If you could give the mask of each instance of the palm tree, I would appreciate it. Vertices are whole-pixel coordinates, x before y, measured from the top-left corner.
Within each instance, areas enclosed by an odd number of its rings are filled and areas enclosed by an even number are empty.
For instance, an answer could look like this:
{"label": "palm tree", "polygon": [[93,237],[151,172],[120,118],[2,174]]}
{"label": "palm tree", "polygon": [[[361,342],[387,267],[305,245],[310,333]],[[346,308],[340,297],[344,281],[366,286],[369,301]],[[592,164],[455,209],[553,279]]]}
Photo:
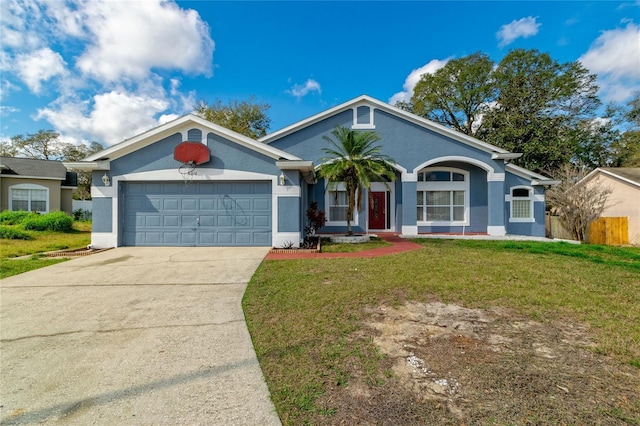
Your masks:
{"label": "palm tree", "polygon": [[381,153],[381,147],[375,143],[382,140],[375,131],[355,131],[346,127],[338,126],[332,132],[333,138],[324,135],[323,139],[329,143],[330,147],[322,149],[326,155],[318,169],[319,175],[327,181],[327,188],[335,187],[340,182],[344,183],[347,195],[347,235],[352,235],[351,224],[357,199],[357,208],[360,212],[363,207],[363,191],[370,188],[371,182],[380,181],[394,181],[396,176],[390,164],[395,164],[394,160]]}

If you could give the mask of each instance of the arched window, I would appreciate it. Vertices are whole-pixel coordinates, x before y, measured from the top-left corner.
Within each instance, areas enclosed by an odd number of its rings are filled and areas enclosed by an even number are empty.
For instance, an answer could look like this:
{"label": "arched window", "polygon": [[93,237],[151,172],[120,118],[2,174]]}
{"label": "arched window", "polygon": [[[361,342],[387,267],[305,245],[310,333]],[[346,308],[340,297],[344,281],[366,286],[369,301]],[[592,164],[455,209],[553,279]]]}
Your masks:
{"label": "arched window", "polygon": [[375,129],[374,118],[374,110],[372,107],[365,105],[360,105],[353,109],[353,120],[352,129]]}
{"label": "arched window", "polygon": [[47,187],[35,184],[19,184],[9,187],[9,210],[16,211],[31,211],[41,213],[48,213],[49,209],[49,190]]}
{"label": "arched window", "polygon": [[417,192],[417,220],[419,225],[469,225],[469,172],[464,170],[449,168],[426,168],[418,173]]}
{"label": "arched window", "polygon": [[194,129],[196,128],[188,130],[187,135],[187,140],[190,141],[201,141],[202,139],[202,131],[199,129]]}

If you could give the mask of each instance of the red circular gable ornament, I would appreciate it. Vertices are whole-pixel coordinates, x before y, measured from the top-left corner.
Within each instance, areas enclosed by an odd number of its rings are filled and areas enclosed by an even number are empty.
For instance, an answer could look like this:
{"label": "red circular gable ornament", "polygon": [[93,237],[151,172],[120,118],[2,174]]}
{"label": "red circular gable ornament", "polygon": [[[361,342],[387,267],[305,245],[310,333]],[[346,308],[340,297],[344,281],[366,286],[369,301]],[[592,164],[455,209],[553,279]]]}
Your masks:
{"label": "red circular gable ornament", "polygon": [[174,149],[174,159],[185,164],[190,163],[197,165],[206,163],[210,161],[210,152],[207,146],[199,142],[194,142],[186,141],[177,145]]}

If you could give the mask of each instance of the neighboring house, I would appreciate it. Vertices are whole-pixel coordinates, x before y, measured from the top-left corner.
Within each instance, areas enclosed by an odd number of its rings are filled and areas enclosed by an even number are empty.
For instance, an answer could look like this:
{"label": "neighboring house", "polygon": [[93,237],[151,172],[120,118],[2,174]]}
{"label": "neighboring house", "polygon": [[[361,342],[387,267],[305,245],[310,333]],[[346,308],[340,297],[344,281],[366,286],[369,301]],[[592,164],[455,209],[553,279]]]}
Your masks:
{"label": "neighboring house", "polygon": [[601,217],[628,217],[628,222],[629,242],[636,245],[640,245],[640,168],[597,168],[585,177],[585,181],[589,181],[598,180],[598,185],[607,186],[612,190],[607,205]]}
{"label": "neighboring house", "polygon": [[77,186],[77,173],[68,172],[62,162],[58,161],[11,157],[0,157],[0,210],[27,211],[46,213],[53,211],[62,211],[72,214],[72,195]]}
{"label": "neighboring house", "polygon": [[[256,140],[241,135],[194,115],[184,116],[120,143],[77,163],[66,164],[69,168],[93,170],[93,225],[92,244],[97,247],[150,245],[193,246],[237,245],[280,246],[291,243],[297,246],[304,236],[305,212],[312,201],[318,201],[318,209],[325,210],[328,220],[322,232],[339,233],[346,231],[346,195],[342,186],[326,191],[326,183],[314,172],[324,156],[322,148],[328,145],[324,138],[337,126],[377,131],[381,139],[382,152],[395,160],[396,183],[374,182],[363,211],[356,214],[352,225],[354,232],[395,232],[407,236],[430,233],[476,233],[500,236],[511,234],[545,237],[545,188],[555,183],[543,176],[513,165],[508,162],[519,156],[364,95]],[[201,162],[185,182],[182,165],[189,158]]]}

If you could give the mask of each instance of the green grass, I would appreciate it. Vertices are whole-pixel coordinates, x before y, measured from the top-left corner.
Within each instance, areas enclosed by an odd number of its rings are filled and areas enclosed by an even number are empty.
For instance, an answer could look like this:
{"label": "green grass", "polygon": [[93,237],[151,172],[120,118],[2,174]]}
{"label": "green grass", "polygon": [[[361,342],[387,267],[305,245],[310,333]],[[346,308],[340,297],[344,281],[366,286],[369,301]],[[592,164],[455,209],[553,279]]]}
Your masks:
{"label": "green grass", "polygon": [[383,247],[390,246],[391,244],[378,237],[371,237],[369,242],[349,244],[345,243],[334,243],[327,239],[323,239],[321,245],[321,251],[327,253],[340,253],[357,252],[380,248]]}
{"label": "green grass", "polygon": [[35,256],[28,259],[21,260],[5,259],[7,258],[0,259],[0,279],[6,278],[11,276],[16,275],[33,270],[38,269],[58,263],[69,260],[65,258],[39,258]]}
{"label": "green grass", "polygon": [[[68,232],[42,231],[25,231],[21,225],[10,225],[1,227],[12,231],[3,231],[9,233],[19,233],[27,235],[30,239],[0,239],[0,278],[4,278],[31,270],[36,269],[63,261],[65,259],[37,259],[37,255],[46,252],[51,251],[86,247],[91,241],[91,222],[74,222],[72,230]],[[30,255],[35,258],[14,260],[13,258]]]}
{"label": "green grass", "polygon": [[437,299],[447,303],[458,303],[471,308],[506,307],[541,322],[569,320],[587,324],[597,346],[596,351],[636,366],[640,363],[640,249],[552,243],[445,240],[415,240],[424,246],[421,250],[375,258],[264,261],[250,282],[243,300],[243,306],[256,351],[280,416],[285,424],[301,424],[313,416],[331,412],[332,407],[318,406],[315,402],[328,386],[343,386],[349,381],[344,365],[357,365],[359,370],[365,372],[367,381],[375,386],[384,384],[389,372],[384,370],[377,347],[369,340],[349,340],[360,328],[367,315],[365,308],[384,304],[398,305],[408,300],[427,301]]}

